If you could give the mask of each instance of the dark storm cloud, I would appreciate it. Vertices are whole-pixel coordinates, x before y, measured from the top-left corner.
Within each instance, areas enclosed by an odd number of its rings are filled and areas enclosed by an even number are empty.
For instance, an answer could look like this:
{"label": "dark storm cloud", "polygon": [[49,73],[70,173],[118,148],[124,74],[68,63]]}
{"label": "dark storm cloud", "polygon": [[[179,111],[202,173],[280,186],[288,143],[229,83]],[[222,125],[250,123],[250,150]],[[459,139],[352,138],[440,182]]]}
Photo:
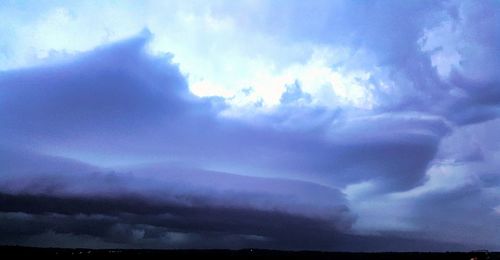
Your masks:
{"label": "dark storm cloud", "polygon": [[[44,156],[26,152],[14,156],[8,152],[1,153],[2,157],[10,159],[10,164],[0,168],[4,174],[1,177],[1,190],[10,194],[19,194],[44,195],[68,197],[128,197],[151,201],[153,207],[158,202],[202,206],[249,207],[267,210],[275,210],[308,216],[315,216],[319,218],[336,218],[337,212],[339,218],[346,218],[347,226],[351,218],[345,206],[345,201],[342,194],[336,189],[304,181],[270,178],[243,176],[220,172],[209,171],[192,168],[180,168],[175,166],[163,165],[129,168],[127,172],[106,171],[99,168],[73,162],[69,164],[65,158]],[[137,203],[138,209],[149,204]],[[66,164],[70,166],[57,168],[53,167]],[[156,208],[147,207],[152,210]]]}
{"label": "dark storm cloud", "polygon": [[[377,66],[388,73],[387,79],[396,86],[391,94],[374,91],[381,105],[366,111],[343,108],[332,109],[311,106],[311,96],[302,91],[299,83],[289,86],[281,98],[282,103],[273,113],[256,116],[250,120],[226,118],[219,113],[227,106],[222,99],[194,97],[189,91],[186,80],[169,56],[159,57],[148,54],[145,46],[152,36],[148,33],[67,58],[63,63],[0,72],[0,242],[47,246],[43,241],[55,241],[52,247],[67,239],[69,247],[85,243],[94,247],[254,247],[347,250],[421,250],[466,248],[451,244],[433,243],[432,239],[472,244],[482,240],[459,236],[459,232],[496,238],[499,215],[491,212],[496,205],[498,181],[494,132],[473,145],[463,144],[467,138],[460,136],[443,147],[442,142],[472,124],[480,125],[499,116],[500,93],[498,89],[498,64],[494,54],[498,52],[498,15],[486,10],[495,3],[485,1],[469,9],[466,4],[430,1],[350,3],[328,1],[285,5],[282,9],[283,19],[275,19],[275,7],[269,9],[273,15],[259,15],[255,24],[273,32],[288,24],[283,33],[292,40],[308,39],[323,44],[337,43],[355,48],[364,48],[375,54]],[[385,194],[404,193],[403,205],[411,205],[409,221],[421,230],[406,232],[377,232],[378,236],[355,235],[352,226],[358,219],[352,208]],[[465,40],[460,48],[462,68],[452,68],[449,76],[443,78],[432,63],[431,55],[443,48],[425,52],[418,43],[428,30],[439,26],[444,21],[452,21]],[[433,180],[437,175],[428,174],[440,159],[453,161],[451,171],[462,173],[462,163],[467,171],[475,173],[472,183],[436,191],[432,185],[447,187],[453,181]],[[340,189],[366,183],[375,187],[359,198],[348,200]],[[463,211],[471,209],[486,224],[474,233],[473,215]],[[385,212],[397,212],[396,206],[388,205]],[[126,166],[108,167],[107,160]],[[296,19],[313,14],[321,19]],[[379,75],[375,73],[371,80],[376,83]],[[432,191],[420,192],[430,185]],[[378,216],[362,212],[373,219]]]}
{"label": "dark storm cloud", "polygon": [[[58,233],[70,233],[78,235],[87,235],[99,237],[106,237],[111,229],[118,224],[133,225],[147,225],[184,233],[205,234],[215,236],[219,232],[221,236],[230,235],[237,235],[253,237],[262,237],[262,240],[267,240],[292,246],[302,245],[308,248],[315,247],[320,248],[328,245],[329,240],[333,240],[339,235],[337,229],[328,221],[324,221],[277,212],[239,208],[184,206],[163,204],[155,205],[149,201],[131,198],[122,198],[110,199],[102,198],[88,199],[84,198],[66,199],[39,196],[17,195],[9,195],[1,194],[2,212],[24,212],[42,216],[34,219],[35,221],[23,219],[28,229],[32,229],[33,233],[46,231],[50,229]],[[77,214],[96,214],[107,217],[87,220],[82,217],[79,221]],[[63,215],[44,215],[40,213],[57,213]],[[109,241],[125,243],[128,241]],[[121,240],[127,240],[125,235]],[[10,230],[9,234],[16,232]]]}
{"label": "dark storm cloud", "polygon": [[[143,35],[82,54],[63,63],[49,66],[5,72],[0,76],[2,109],[0,113],[2,140],[2,174],[3,212],[76,214],[135,215],[134,225],[148,220],[157,223],[171,223],[166,227],[185,232],[224,232],[230,234],[271,238],[280,247],[326,248],[335,241],[330,237],[348,231],[354,218],[349,212],[342,194],[338,190],[304,182],[247,177],[201,170],[205,168],[241,174],[320,180],[332,186],[342,187],[353,182],[373,179],[384,190],[402,190],[422,183],[427,166],[433,158],[441,137],[449,131],[441,120],[415,117],[368,116],[364,121],[350,121],[343,111],[332,113],[324,109],[305,109],[306,113],[294,118],[297,104],[290,104],[290,111],[283,110],[271,120],[275,124],[266,124],[265,118],[255,124],[219,117],[217,113],[221,107],[219,100],[196,98],[189,93],[186,82],[175,65],[164,58],[153,58],[145,52],[144,45],[150,36]],[[68,153],[77,158],[80,154],[92,153],[94,158],[105,156],[160,160],[164,165],[126,167],[115,173],[104,174],[102,168],[50,155],[53,151],[57,155]],[[284,99],[298,99],[299,88],[285,93]],[[164,221],[160,214],[174,215],[169,221]],[[302,125],[280,124],[292,119]],[[341,119],[339,124],[331,129],[332,119]],[[324,118],[312,124],[308,122],[309,118]],[[284,232],[290,224],[295,233]],[[306,238],[306,234],[318,238]]]}
{"label": "dark storm cloud", "polygon": [[2,105],[1,118],[4,123],[3,132],[9,136],[20,136],[46,139],[75,136],[100,129],[109,129],[109,131],[125,131],[139,128],[144,124],[154,124],[159,119],[174,118],[189,111],[184,97],[189,98],[189,93],[186,82],[179,72],[176,66],[169,64],[169,57],[157,61],[144,55],[143,46],[150,36],[146,32],[139,36],[116,45],[100,48],[91,53],[82,54],[67,61],[63,64],[2,73],[0,78]]}
{"label": "dark storm cloud", "polygon": [[[146,33],[138,37],[98,49],[79,56],[62,64],[2,73],[1,80],[3,109],[0,113],[4,146],[35,149],[50,153],[91,154],[95,157],[110,156],[114,159],[123,157],[141,160],[155,159],[243,174],[280,176],[307,179],[312,177],[336,186],[343,185],[348,181],[364,180],[375,178],[389,181],[388,189],[402,189],[416,185],[421,181],[428,162],[432,159],[440,138],[446,131],[438,123],[418,119],[371,119],[368,124],[342,123],[350,131],[345,133],[328,130],[332,119],[341,115],[323,109],[305,108],[301,114],[295,114],[296,109],[283,110],[270,118],[273,124],[262,123],[252,124],[217,116],[221,102],[214,99],[199,99],[190,94],[184,79],[175,65],[170,64],[168,59],[153,58],[145,53],[144,45],[149,37]],[[387,124],[397,128],[390,135],[379,132],[379,124]],[[313,124],[315,118],[324,118]],[[280,122],[297,122],[290,125]],[[286,92],[285,99],[291,94]]]}
{"label": "dark storm cloud", "polygon": [[[88,199],[66,199],[25,195],[11,195],[1,194],[0,199],[3,203],[2,212],[8,209],[16,211],[20,209],[24,213],[0,213],[1,241],[6,241],[10,244],[14,242],[25,245],[36,245],[41,242],[33,239],[30,243],[26,238],[47,236],[48,232],[72,236],[77,241],[65,246],[77,246],[92,238],[100,241],[101,245],[114,245],[115,247],[136,248],[146,247],[151,248],[231,248],[252,247],[286,249],[297,248],[313,250],[376,251],[381,249],[398,251],[419,250],[440,250],[443,246],[460,251],[466,248],[455,244],[446,244],[414,239],[399,238],[391,235],[383,237],[351,235],[340,232],[328,222],[276,212],[269,212],[247,209],[181,207],[166,205],[162,205],[151,211],[146,212],[137,210],[138,206],[126,203],[121,199],[101,198],[89,201]],[[82,214],[80,209],[86,212]]]}
{"label": "dark storm cloud", "polygon": [[[278,247],[283,248],[301,246],[317,249],[327,246],[333,239],[348,230],[355,217],[349,212],[341,193],[337,190],[310,183],[281,179],[249,177],[190,169],[171,168],[164,166],[149,167],[129,173],[99,172],[99,168],[73,162],[69,164],[66,159],[31,154],[27,152],[16,154],[2,152],[2,158],[10,158],[10,165],[1,169],[5,173],[1,179],[0,211],[2,215],[2,240],[10,243],[30,244],[30,238],[50,236],[49,231],[55,236],[71,235],[77,241],[87,241],[89,236],[100,241],[100,246],[139,247],[244,247],[252,245],[263,247]],[[20,165],[30,161],[39,168],[27,170],[11,166],[15,163]],[[53,168],[56,160],[61,160],[61,164],[68,163],[67,167]],[[43,159],[47,162],[45,167],[39,164]],[[24,227],[15,232],[16,224]],[[210,244],[204,240],[208,239],[216,241]]]}

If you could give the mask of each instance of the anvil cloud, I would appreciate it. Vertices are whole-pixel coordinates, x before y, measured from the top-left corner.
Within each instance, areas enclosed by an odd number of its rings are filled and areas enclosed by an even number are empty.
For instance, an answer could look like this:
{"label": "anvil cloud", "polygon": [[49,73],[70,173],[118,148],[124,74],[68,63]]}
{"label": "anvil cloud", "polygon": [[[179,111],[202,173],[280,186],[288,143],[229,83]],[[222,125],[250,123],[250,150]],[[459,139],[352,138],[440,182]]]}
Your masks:
{"label": "anvil cloud", "polygon": [[[30,3],[43,11],[41,16],[22,21],[27,14],[14,4],[0,5],[0,13],[11,22],[0,26],[1,33],[14,32],[12,39],[0,38],[0,189],[0,243],[38,246],[148,248],[264,248],[366,251],[500,249],[500,92],[499,61],[496,55],[500,50],[499,3],[466,1],[347,2],[341,1],[275,2],[257,1],[196,3],[172,1],[168,4],[124,2],[120,5],[91,3],[79,4]],[[130,23],[128,29],[116,23],[112,17]],[[109,34],[104,41],[98,37],[104,30]]]}

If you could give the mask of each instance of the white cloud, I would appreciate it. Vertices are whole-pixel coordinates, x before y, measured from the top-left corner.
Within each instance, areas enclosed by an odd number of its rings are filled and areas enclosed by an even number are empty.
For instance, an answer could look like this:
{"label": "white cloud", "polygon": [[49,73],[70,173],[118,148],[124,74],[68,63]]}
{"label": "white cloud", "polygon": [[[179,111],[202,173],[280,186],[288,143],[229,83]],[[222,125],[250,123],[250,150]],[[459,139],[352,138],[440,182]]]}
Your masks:
{"label": "white cloud", "polygon": [[458,50],[460,42],[460,35],[459,29],[453,22],[448,20],[440,25],[424,31],[424,35],[420,40],[421,48],[423,51],[431,53],[430,54],[432,64],[442,78],[447,78],[452,70],[460,68],[461,56]]}
{"label": "white cloud", "polygon": [[[376,99],[373,92],[376,87],[369,81],[374,72],[369,69],[352,66],[355,61],[359,64],[368,59],[345,47],[334,47],[299,41],[286,41],[265,32],[261,33],[240,25],[245,22],[235,14],[229,14],[217,11],[219,7],[217,3],[198,5],[194,2],[168,4],[151,2],[141,4],[126,2],[118,7],[112,4],[100,4],[98,10],[93,3],[68,3],[64,5],[42,7],[40,12],[33,20],[25,22],[16,29],[19,33],[11,44],[21,43],[13,54],[0,65],[2,69],[29,66],[57,57],[59,53],[71,53],[89,50],[101,44],[135,34],[146,27],[150,29],[154,37],[149,46],[150,51],[156,54],[170,52],[174,54],[174,62],[179,63],[182,72],[187,75],[192,92],[200,96],[221,96],[227,98],[235,111],[228,114],[244,114],[244,107],[254,107],[257,103],[265,112],[278,105],[286,86],[297,81],[301,84],[303,91],[312,95],[312,104],[330,107],[346,106],[365,109],[370,109],[376,105]],[[250,87],[253,89],[253,94],[244,96],[238,95],[242,90]],[[167,16],[163,10],[169,10]],[[136,11],[144,8],[144,12]]]}

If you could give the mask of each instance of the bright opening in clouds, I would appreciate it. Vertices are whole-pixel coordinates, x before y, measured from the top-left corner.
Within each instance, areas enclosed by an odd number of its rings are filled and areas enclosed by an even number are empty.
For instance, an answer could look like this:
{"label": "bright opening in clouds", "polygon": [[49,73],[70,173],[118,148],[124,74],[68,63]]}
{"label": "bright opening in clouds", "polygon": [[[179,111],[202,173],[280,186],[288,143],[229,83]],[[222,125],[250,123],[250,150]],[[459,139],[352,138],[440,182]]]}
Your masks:
{"label": "bright opening in clouds", "polygon": [[500,1],[399,1],[285,1],[243,0],[239,1],[5,1],[0,4],[0,230],[0,244],[61,247],[130,248],[260,248],[358,251],[457,250],[483,249],[500,250],[500,16]]}

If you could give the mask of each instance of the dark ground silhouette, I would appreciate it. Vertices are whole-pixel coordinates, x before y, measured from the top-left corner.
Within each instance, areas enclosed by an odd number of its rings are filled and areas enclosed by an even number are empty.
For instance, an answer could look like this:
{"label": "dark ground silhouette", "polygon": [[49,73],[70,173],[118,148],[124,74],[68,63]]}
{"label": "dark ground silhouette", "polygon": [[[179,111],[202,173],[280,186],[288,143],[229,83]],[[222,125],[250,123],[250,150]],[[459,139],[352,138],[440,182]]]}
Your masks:
{"label": "dark ground silhouette", "polygon": [[112,249],[74,249],[52,248],[42,248],[11,246],[0,246],[0,257],[6,256],[25,257],[77,257],[81,258],[98,257],[159,257],[166,259],[190,258],[191,259],[253,259],[266,257],[276,259],[343,259],[341,260],[366,259],[388,260],[395,259],[450,259],[479,260],[483,259],[494,260],[500,260],[500,252],[488,252],[484,251],[476,252],[445,252],[441,253],[427,252],[406,252],[402,253],[390,252],[368,253],[331,252],[309,251],[282,251],[253,249],[231,250],[134,250]]}

